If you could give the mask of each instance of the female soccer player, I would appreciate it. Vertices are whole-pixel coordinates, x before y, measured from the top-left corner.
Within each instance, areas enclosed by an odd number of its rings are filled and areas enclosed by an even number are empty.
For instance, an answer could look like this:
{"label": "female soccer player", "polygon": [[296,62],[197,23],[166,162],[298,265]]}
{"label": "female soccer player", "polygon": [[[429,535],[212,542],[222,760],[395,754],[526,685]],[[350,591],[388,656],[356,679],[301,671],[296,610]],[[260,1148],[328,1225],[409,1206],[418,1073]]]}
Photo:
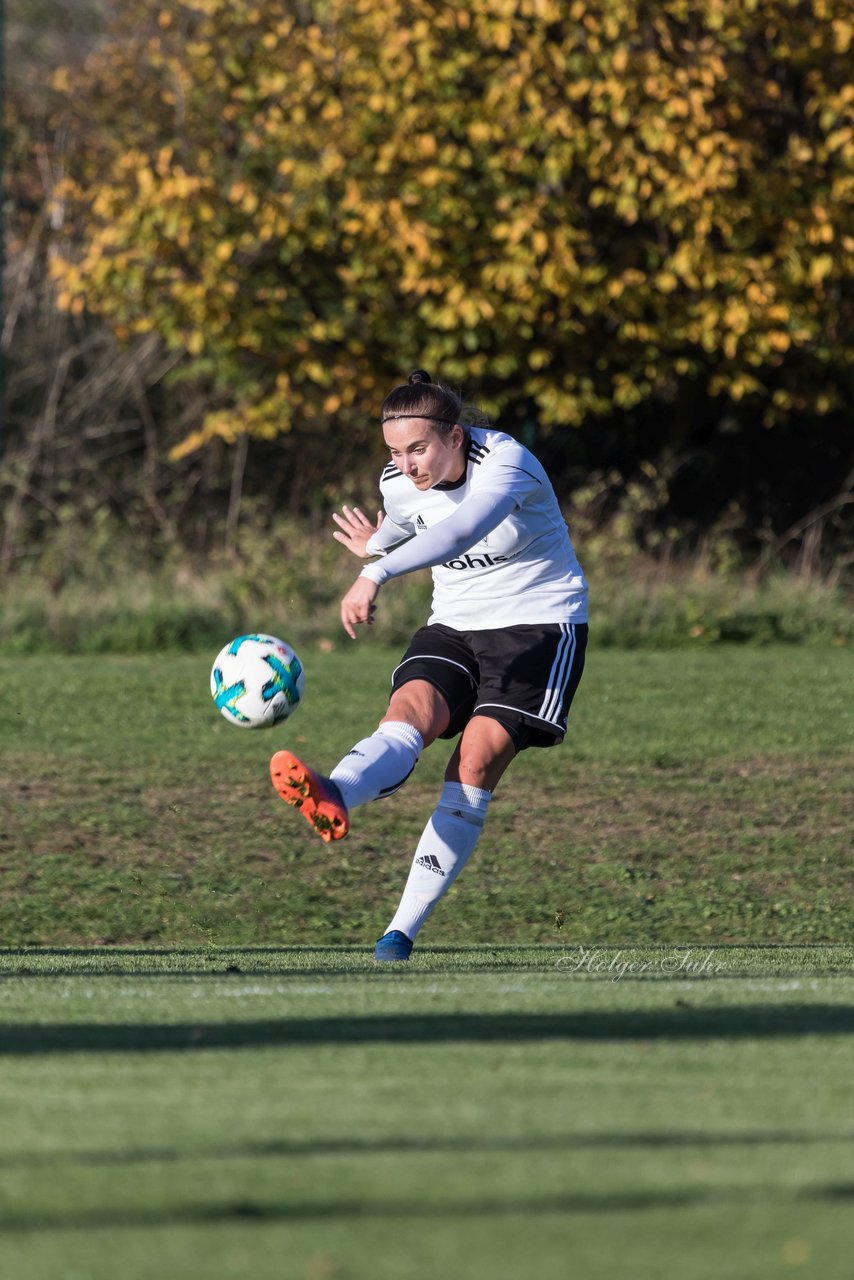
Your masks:
{"label": "female soccer player", "polygon": [[434,587],[431,617],[415,635],[393,674],[388,710],[374,733],[356,744],[326,777],[285,750],[272,756],[271,777],[280,796],[302,813],[325,842],[345,837],[353,808],[395,792],[411,774],[423,749],[437,738],[459,738],[448,764],[440,800],[420,839],[399,906],[374,951],[376,961],[407,961],[419,929],[465,865],[477,843],[494,789],[515,755],[524,748],[559,745],[565,735],[568,710],[582,673],[587,636],[587,587],[550,482],[537,459],[511,436],[474,423],[482,416],[464,406],[456,394],[419,369],[385,398],[381,414],[384,438],[392,456],[379,481],[384,507],[375,525],[357,508],[335,515],[335,538],[359,557],[379,556],[364,568],[340,604],[343,629],[355,640],[357,626],[372,623],[379,591],[388,580],[431,565]]}

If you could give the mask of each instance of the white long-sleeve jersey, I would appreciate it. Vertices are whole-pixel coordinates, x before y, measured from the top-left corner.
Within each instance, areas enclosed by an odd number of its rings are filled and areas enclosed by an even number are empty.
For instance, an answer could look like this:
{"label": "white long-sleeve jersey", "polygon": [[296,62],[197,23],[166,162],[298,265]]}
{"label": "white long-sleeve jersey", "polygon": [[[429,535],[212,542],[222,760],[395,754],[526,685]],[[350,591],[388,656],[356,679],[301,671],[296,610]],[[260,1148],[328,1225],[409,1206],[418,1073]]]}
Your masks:
{"label": "white long-sleeve jersey", "polygon": [[392,463],[385,467],[380,482],[385,514],[380,528],[368,543],[368,551],[383,558],[364,567],[362,574],[378,584],[423,567],[432,567],[434,590],[430,623],[443,623],[459,630],[480,630],[522,624],[587,621],[587,585],[549,479],[538,460],[516,440],[502,432],[474,427],[468,431],[465,472],[459,480],[421,491]]}

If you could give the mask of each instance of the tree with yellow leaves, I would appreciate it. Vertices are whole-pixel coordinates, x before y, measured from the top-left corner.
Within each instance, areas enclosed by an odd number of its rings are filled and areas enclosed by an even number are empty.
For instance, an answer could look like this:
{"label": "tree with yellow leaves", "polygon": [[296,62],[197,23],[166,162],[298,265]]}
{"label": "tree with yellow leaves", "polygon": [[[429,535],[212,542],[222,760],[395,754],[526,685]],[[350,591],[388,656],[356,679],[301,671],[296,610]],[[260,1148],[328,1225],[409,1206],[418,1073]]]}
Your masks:
{"label": "tree with yellow leaves", "polygon": [[416,361],[468,385],[495,411],[524,398],[548,428],[674,399],[683,385],[728,404],[743,402],[770,427],[791,415],[822,415],[850,402],[854,252],[854,20],[847,0],[569,0],[475,0],[463,7],[426,0],[164,0],[156,11],[136,1],[125,6],[121,30],[89,59],[81,76],[61,72],[55,83],[79,123],[75,170],[58,194],[72,213],[72,233],[54,256],[53,270],[61,305],[102,315],[122,338],[153,332],[213,375],[222,401],[183,442],[178,452],[245,432],[267,439],[301,426],[361,432],[390,383]]}

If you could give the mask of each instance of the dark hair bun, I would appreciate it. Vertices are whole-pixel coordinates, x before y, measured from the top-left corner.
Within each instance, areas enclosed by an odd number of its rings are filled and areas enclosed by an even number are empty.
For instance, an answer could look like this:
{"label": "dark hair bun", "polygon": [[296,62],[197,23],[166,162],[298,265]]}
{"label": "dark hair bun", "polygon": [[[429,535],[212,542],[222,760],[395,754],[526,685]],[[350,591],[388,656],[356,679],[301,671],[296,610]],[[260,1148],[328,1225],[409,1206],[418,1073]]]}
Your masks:
{"label": "dark hair bun", "polygon": [[428,372],[422,369],[416,369],[410,373],[407,380],[409,385],[413,386],[421,384],[430,384],[432,380]]}

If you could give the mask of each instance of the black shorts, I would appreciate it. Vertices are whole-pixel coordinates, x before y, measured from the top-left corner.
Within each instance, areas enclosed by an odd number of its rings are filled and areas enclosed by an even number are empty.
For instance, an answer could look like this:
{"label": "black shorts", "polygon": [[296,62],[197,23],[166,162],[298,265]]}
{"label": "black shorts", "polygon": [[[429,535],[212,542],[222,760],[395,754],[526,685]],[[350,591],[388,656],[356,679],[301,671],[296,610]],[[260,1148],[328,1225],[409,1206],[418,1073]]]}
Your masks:
{"label": "black shorts", "polygon": [[392,691],[415,679],[428,681],[445,697],[452,718],[443,738],[456,737],[474,715],[486,715],[498,721],[508,730],[518,751],[530,746],[548,747],[561,742],[565,734],[568,711],[583,671],[588,629],[587,624],[541,624],[462,632],[438,622],[418,630],[392,677]]}

